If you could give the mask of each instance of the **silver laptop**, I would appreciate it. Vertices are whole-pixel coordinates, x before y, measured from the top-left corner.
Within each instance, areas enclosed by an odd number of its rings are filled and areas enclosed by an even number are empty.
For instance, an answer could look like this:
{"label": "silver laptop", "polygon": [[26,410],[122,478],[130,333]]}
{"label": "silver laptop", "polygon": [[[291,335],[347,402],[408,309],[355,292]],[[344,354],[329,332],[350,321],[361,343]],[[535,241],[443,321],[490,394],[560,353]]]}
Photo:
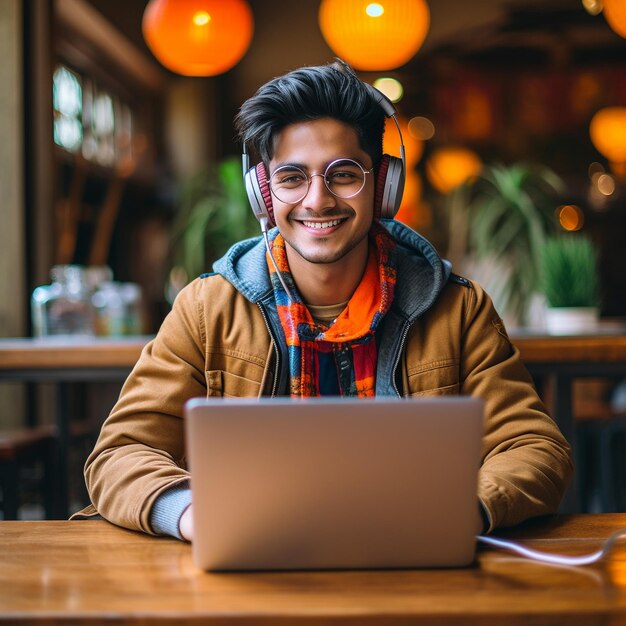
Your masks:
{"label": "silver laptop", "polygon": [[193,560],[198,567],[209,570],[334,569],[446,567],[470,565],[475,555],[475,536],[480,528],[477,486],[483,428],[483,402],[466,396],[410,399],[191,399],[185,406],[187,454],[190,465],[194,523]]}

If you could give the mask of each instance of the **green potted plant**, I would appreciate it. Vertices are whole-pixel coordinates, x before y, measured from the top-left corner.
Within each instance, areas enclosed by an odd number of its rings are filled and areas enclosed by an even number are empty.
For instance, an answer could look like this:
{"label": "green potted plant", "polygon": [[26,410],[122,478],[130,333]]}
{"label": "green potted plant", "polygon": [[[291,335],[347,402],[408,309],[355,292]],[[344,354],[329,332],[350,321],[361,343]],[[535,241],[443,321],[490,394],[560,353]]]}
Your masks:
{"label": "green potted plant", "polygon": [[180,185],[177,213],[173,223],[170,243],[172,266],[166,291],[170,303],[183,286],[203,272],[211,271],[212,262],[221,256],[236,242],[260,233],[259,226],[249,205],[244,186],[240,158],[232,157],[203,168]]}
{"label": "green potted plant", "polygon": [[[451,240],[458,242],[460,236],[467,247],[460,254],[458,244],[454,253],[457,259],[463,255],[463,271],[483,284],[492,297],[499,312],[512,325],[526,325],[530,323],[530,308],[539,291],[539,255],[546,238],[556,232],[555,210],[564,187],[562,180],[550,169],[538,164],[517,163],[508,166],[497,164],[485,166],[479,175],[469,183],[458,188],[449,199],[451,232]],[[461,236],[453,231],[466,229]]]}
{"label": "green potted plant", "polygon": [[556,334],[568,334],[593,330],[598,323],[600,296],[597,251],[591,239],[582,235],[566,234],[546,240],[540,255],[541,285],[546,301],[546,326],[549,332]]}

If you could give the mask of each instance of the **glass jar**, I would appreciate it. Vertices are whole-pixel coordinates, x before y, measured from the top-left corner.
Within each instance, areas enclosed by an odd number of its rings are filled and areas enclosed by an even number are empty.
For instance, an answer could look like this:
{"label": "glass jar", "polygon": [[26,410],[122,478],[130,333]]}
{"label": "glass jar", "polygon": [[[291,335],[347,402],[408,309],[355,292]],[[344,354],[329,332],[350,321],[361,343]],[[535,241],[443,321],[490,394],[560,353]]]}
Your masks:
{"label": "glass jar", "polygon": [[86,286],[91,295],[97,290],[102,283],[113,281],[114,279],[112,269],[108,266],[104,265],[92,266],[84,267]]}
{"label": "glass jar", "polygon": [[85,281],[84,267],[76,265],[59,265],[53,267],[51,271],[51,284],[37,287],[33,292],[31,300],[31,309],[34,335],[39,337],[46,336],[71,335],[76,336],[93,336],[95,331],[94,326],[94,313],[88,288]]}
{"label": "glass jar", "polygon": [[126,334],[126,306],[121,292],[119,283],[112,281],[106,281],[99,284],[98,289],[92,294],[92,302],[96,315],[96,327],[98,335],[111,336],[121,336]]}
{"label": "glass jar", "polygon": [[125,307],[126,320],[125,321],[125,331],[127,335],[138,335],[143,334],[145,326],[144,321],[144,315],[142,293],[139,285],[131,282],[120,283],[120,291]]}

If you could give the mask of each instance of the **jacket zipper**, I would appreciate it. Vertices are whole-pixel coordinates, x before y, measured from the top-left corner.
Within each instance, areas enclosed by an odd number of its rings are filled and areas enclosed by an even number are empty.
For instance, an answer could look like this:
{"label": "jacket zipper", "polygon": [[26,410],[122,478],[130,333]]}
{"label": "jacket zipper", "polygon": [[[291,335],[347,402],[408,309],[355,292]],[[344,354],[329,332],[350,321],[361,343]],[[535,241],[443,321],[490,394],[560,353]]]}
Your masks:
{"label": "jacket zipper", "polygon": [[396,392],[397,396],[401,398],[402,396],[398,389],[396,382],[396,374],[398,366],[407,336],[410,329],[411,324],[407,323],[404,328],[402,333],[399,347],[393,368],[392,373],[392,381],[393,387]]}
{"label": "jacket zipper", "polygon": [[276,365],[274,373],[274,377],[271,394],[271,397],[275,397],[276,395],[278,383],[278,378],[280,367],[280,351],[278,350],[277,343],[271,329],[266,312],[264,311],[263,307],[260,302],[257,302],[257,305],[261,313],[265,323],[267,329],[274,347],[276,361]]}
{"label": "jacket zipper", "polygon": [[[276,361],[276,365],[274,373],[274,377],[271,394],[271,397],[275,397],[277,389],[280,366],[280,353],[278,349],[277,344],[271,329],[266,312],[265,312],[261,303],[257,302],[257,305],[261,313],[267,329],[273,343]],[[407,323],[403,330],[399,347],[392,371],[392,384],[397,396],[401,398],[402,396],[398,389],[396,382],[396,373],[401,356],[411,324]]]}

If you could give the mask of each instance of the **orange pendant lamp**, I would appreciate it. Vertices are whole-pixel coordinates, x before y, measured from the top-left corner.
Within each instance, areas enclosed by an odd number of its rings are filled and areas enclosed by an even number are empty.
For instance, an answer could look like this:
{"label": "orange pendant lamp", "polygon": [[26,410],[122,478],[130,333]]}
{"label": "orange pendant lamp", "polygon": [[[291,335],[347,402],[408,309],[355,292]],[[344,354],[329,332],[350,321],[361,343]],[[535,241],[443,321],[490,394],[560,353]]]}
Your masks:
{"label": "orange pendant lamp", "polygon": [[626,2],[623,0],[603,0],[603,13],[607,22],[612,29],[619,35],[626,38]]}
{"label": "orange pendant lamp", "polygon": [[424,41],[430,25],[430,13],[426,0],[380,0],[374,3],[367,0],[322,0],[319,11],[319,22],[321,31],[326,41],[335,54],[359,70],[370,71],[380,71],[394,69],[407,63],[416,53]]}
{"label": "orange pendant lamp", "polygon": [[430,157],[426,166],[426,173],[433,187],[443,194],[448,194],[460,185],[479,174],[482,168],[482,163],[479,156],[472,150],[462,147],[443,147],[435,150]]}
{"label": "orange pendant lamp", "polygon": [[611,168],[616,174],[623,175],[624,166],[626,162],[626,106],[612,106],[601,109],[595,113],[590,123],[590,137],[595,148],[609,161]]}
{"label": "orange pendant lamp", "polygon": [[249,46],[253,35],[254,25],[251,9],[245,0],[150,0],[143,14],[142,28],[145,41],[160,63],[175,73],[188,76],[214,76],[225,72],[230,69],[243,57]]}

